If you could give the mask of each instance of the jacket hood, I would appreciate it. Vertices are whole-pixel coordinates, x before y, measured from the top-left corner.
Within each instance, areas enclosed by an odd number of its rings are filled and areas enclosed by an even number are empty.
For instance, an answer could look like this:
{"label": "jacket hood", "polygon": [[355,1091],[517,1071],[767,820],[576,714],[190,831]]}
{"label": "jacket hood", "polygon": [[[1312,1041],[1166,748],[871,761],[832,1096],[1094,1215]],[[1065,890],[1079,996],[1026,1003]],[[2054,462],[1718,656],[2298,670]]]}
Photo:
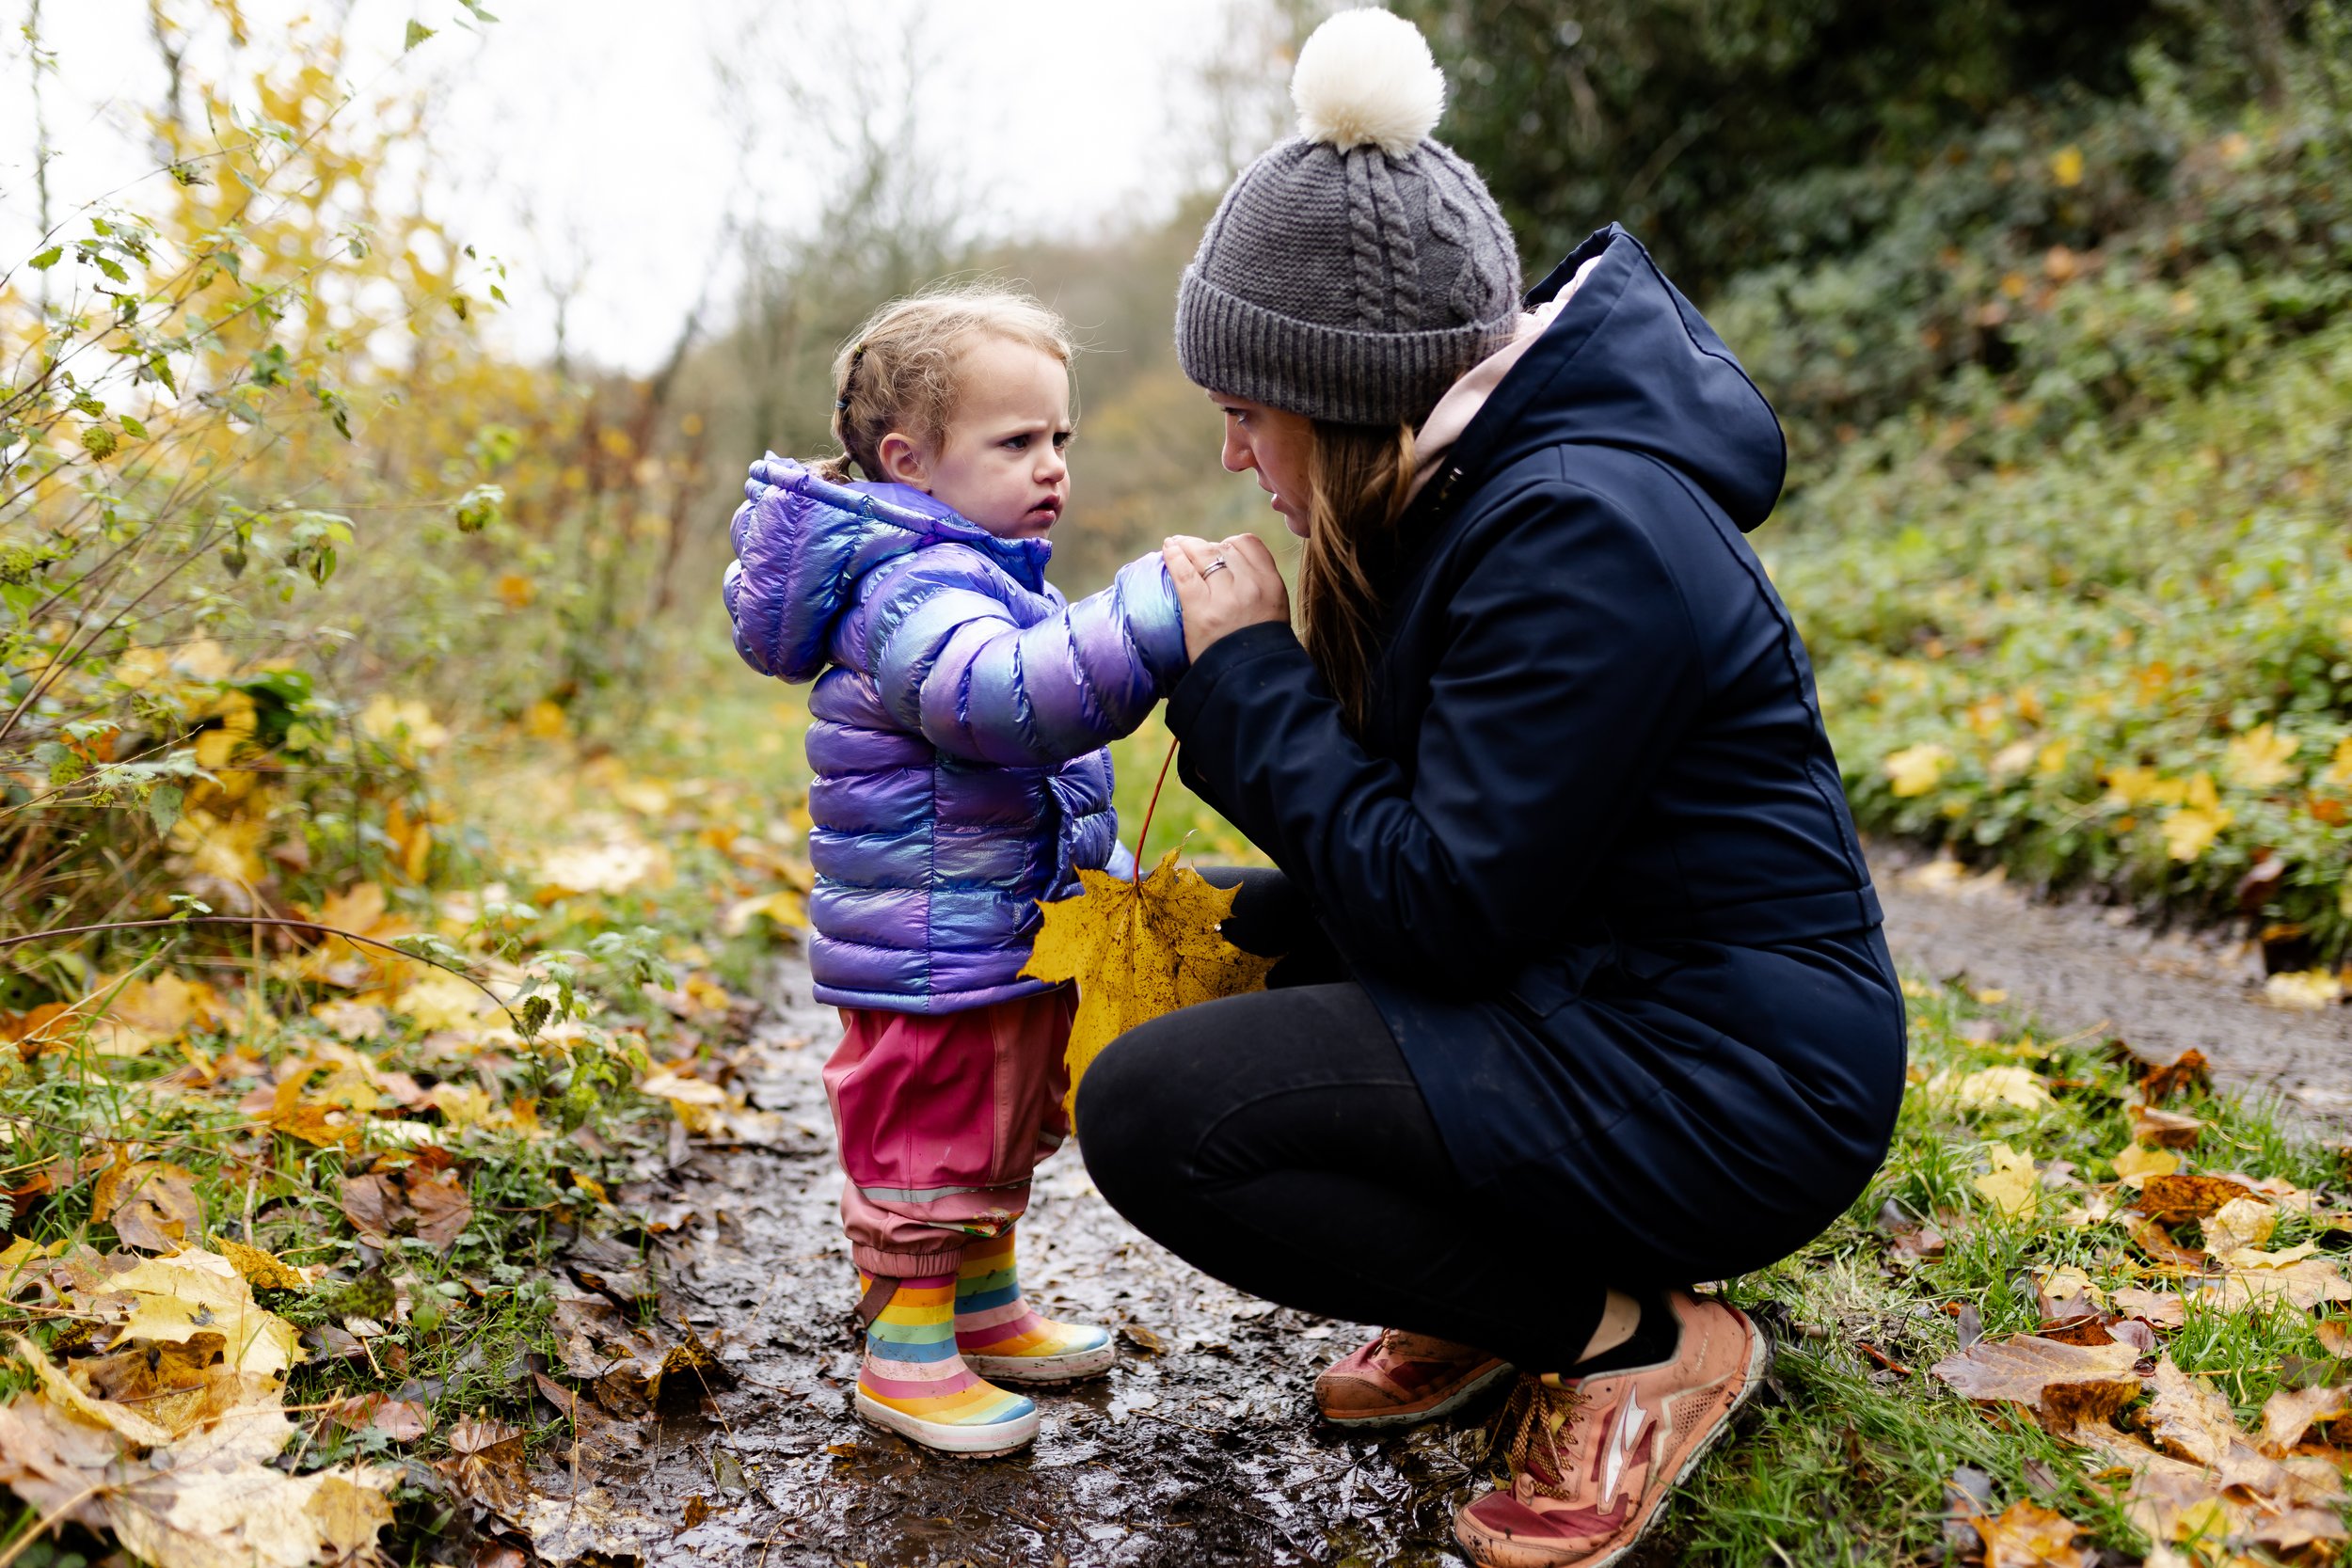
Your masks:
{"label": "jacket hood", "polygon": [[1607,445],[1643,452],[1683,473],[1718,503],[1742,531],[1752,531],[1767,517],[1782,492],[1788,453],[1778,419],[1730,351],[1692,304],[1662,275],[1640,242],[1614,223],[1583,243],[1528,295],[1530,309],[1550,302],[1589,261],[1593,267],[1539,338],[1524,351],[1454,444],[1448,467],[1475,480],[1544,447],[1567,442]]}
{"label": "jacket hood", "polygon": [[979,550],[1029,591],[1041,593],[1051,546],[1045,539],[998,539],[924,492],[896,483],[836,483],[821,478],[797,461],[771,453],[753,465],[731,530],[736,557],[722,585],[739,652],[754,669],[792,682],[812,679],[829,661],[829,641],[862,577],[889,562],[932,544],[959,543]]}

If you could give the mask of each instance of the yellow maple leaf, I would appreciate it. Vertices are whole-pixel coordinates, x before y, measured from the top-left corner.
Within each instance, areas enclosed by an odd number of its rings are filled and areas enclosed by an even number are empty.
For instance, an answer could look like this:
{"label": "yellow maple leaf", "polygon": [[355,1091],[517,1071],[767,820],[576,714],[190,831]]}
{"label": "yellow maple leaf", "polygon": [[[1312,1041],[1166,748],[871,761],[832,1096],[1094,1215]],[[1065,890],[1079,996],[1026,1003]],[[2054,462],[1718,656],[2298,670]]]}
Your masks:
{"label": "yellow maple leaf", "polygon": [[2232,739],[2225,748],[2224,776],[2240,788],[2258,791],[2273,788],[2285,781],[2292,772],[2290,764],[2300,746],[2295,736],[2278,735],[2273,725],[2265,723]]}
{"label": "yellow maple leaf", "polygon": [[1079,1004],[1068,1048],[1072,1105],[1083,1072],[1104,1047],[1125,1031],[1185,1006],[1260,990],[1276,960],[1246,953],[1225,941],[1219,929],[1239,890],[1215,888],[1169,851],[1141,882],[1094,870],[1079,870],[1080,895],[1041,905],[1045,919],[1023,975],[1054,982],[1076,981]]}
{"label": "yellow maple leaf", "polygon": [[2119,1179],[2127,1180],[2135,1176],[2171,1175],[2180,1171],[2179,1158],[2168,1149],[2151,1148],[2135,1142],[2113,1157],[2111,1164]]}
{"label": "yellow maple leaf", "polygon": [[2169,811],[2161,821],[2160,828],[2169,859],[2177,862],[2192,863],[2201,858],[2221,832],[2234,822],[2233,813],[2225,808],[2191,804]]}
{"label": "yellow maple leaf", "polygon": [[2321,783],[2327,787],[2339,790],[2352,789],[2352,736],[2340,740],[2331,755],[2328,768],[2322,776]]}
{"label": "yellow maple leaf", "polygon": [[1899,798],[1913,798],[1934,789],[1953,759],[1947,748],[1931,743],[1912,746],[1893,752],[1884,759],[1883,768],[1892,784],[1892,793]]}
{"label": "yellow maple leaf", "polygon": [[[2015,1066],[1997,1066],[1970,1073],[1956,1085],[1959,1104],[1965,1109],[1988,1109],[2002,1105],[2026,1111],[2038,1111],[2055,1103],[2046,1085],[2027,1069]],[[1982,1000],[1992,993],[1979,993]]]}
{"label": "yellow maple leaf", "polygon": [[1994,1143],[1986,1149],[1991,1170],[1973,1179],[1972,1185],[2003,1214],[2012,1218],[2029,1216],[2035,1210],[2040,1187],[2033,1159],[2003,1143]]}

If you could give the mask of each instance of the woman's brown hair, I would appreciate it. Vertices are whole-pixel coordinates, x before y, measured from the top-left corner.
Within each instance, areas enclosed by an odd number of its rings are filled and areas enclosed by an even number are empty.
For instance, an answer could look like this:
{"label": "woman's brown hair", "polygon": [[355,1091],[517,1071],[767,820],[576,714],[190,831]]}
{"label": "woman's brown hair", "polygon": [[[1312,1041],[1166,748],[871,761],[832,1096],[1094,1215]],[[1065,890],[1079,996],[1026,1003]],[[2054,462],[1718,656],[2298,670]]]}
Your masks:
{"label": "woman's brown hair", "polygon": [[1364,426],[1316,420],[1310,467],[1310,519],[1299,568],[1298,599],[1301,641],[1340,704],[1349,728],[1360,736],[1368,712],[1371,671],[1384,609],[1382,582],[1393,562],[1396,525],[1409,498],[1414,472],[1413,432],[1410,426]]}

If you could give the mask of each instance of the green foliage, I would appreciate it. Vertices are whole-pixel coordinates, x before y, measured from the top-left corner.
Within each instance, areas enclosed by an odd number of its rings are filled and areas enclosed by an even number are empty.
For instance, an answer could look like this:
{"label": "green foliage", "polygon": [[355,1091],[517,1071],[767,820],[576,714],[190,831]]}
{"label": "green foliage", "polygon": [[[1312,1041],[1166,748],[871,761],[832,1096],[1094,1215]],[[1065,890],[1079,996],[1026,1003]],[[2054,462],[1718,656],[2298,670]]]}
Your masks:
{"label": "green foliage", "polygon": [[2064,5],[1974,0],[1888,6],[1866,0],[1601,0],[1575,5],[1537,0],[1410,0],[1397,8],[1424,24],[1455,87],[1440,134],[1478,167],[1505,210],[1535,275],[1598,224],[1620,219],[1652,245],[1670,273],[1696,294],[1756,266],[1820,261],[1867,244],[1909,179],[1956,137],[2010,103],[2074,89],[2108,94],[2126,86],[2129,51],[2143,39],[2179,40],[2183,28],[2149,0],[2075,0]]}
{"label": "green foliage", "polygon": [[[1998,860],[2041,883],[2107,883],[2148,902],[2257,916],[2274,926],[2274,962],[2298,966],[2352,947],[2352,908],[2343,895],[2352,768],[2352,567],[2340,536],[2352,403],[2352,133],[2344,57],[2310,50],[2284,58],[2285,104],[2205,111],[2182,72],[2143,55],[2138,97],[2047,123],[2030,112],[1991,128],[1914,187],[1871,246],[1834,263],[1753,272],[1730,284],[1716,317],[1756,375],[1790,410],[1800,484],[1760,546],[1807,635],[1856,814],[1866,825],[1949,845],[1967,860]],[[2339,24],[2335,9],[2310,13],[2314,32]]]}

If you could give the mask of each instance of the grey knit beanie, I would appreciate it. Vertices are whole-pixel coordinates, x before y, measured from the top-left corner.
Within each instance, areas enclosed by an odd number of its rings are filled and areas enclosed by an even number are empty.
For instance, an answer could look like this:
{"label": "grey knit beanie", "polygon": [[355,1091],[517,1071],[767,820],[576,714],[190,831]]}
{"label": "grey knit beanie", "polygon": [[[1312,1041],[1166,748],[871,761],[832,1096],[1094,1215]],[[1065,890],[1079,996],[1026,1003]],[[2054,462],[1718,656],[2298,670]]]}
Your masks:
{"label": "grey knit beanie", "polygon": [[1428,135],[1443,105],[1444,80],[1417,28],[1389,12],[1371,8],[1342,12],[1324,23],[1302,48],[1291,87],[1302,133],[1271,148],[1240,175],[1221,201],[1180,285],[1175,331],[1180,362],[1188,378],[1212,390],[1327,420],[1359,424],[1420,424],[1452,383],[1511,334],[1521,280],[1510,230],[1473,167]]}

